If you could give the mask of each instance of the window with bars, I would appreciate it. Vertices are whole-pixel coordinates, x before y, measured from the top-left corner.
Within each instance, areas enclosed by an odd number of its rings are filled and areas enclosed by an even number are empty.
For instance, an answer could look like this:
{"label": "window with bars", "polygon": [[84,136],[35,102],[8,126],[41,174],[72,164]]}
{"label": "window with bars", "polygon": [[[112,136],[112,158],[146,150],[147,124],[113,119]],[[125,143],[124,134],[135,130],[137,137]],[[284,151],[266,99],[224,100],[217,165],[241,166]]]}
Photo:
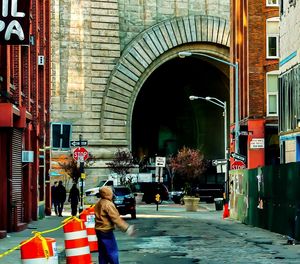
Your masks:
{"label": "window with bars", "polygon": [[300,127],[300,66],[298,66],[280,76],[279,81],[279,126],[280,132],[284,132],[292,130]]}

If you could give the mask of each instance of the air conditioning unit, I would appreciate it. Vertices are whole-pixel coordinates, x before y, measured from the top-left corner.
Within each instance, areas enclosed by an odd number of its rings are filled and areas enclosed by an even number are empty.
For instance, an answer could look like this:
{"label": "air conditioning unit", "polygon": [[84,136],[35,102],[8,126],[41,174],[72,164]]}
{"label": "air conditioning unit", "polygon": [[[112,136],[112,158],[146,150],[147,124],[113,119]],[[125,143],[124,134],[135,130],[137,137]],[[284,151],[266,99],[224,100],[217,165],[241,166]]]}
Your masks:
{"label": "air conditioning unit", "polygon": [[32,163],[34,159],[34,152],[32,151],[22,151],[22,162],[26,162],[30,163],[28,162]]}
{"label": "air conditioning unit", "polygon": [[44,66],[45,60],[44,56],[43,55],[39,55],[38,58],[38,65],[40,66]]}

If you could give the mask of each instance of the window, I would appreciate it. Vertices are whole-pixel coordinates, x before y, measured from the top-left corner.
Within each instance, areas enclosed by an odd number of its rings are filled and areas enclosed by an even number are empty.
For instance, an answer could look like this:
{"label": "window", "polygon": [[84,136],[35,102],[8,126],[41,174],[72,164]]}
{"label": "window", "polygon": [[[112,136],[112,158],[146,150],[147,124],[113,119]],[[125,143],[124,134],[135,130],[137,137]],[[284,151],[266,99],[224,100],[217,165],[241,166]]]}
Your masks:
{"label": "window", "polygon": [[267,73],[267,115],[270,116],[277,116],[278,114],[278,72],[276,71],[272,72]]}
{"label": "window", "polygon": [[52,132],[52,148],[55,149],[68,149],[70,148],[71,128],[71,124],[63,123],[53,123],[51,124]]}
{"label": "window", "polygon": [[267,53],[267,58],[278,58],[279,56],[279,18],[275,17],[277,18],[273,18],[267,19],[266,25],[267,39],[267,49],[266,47]]}
{"label": "window", "polygon": [[267,6],[279,6],[279,0],[267,0]]}

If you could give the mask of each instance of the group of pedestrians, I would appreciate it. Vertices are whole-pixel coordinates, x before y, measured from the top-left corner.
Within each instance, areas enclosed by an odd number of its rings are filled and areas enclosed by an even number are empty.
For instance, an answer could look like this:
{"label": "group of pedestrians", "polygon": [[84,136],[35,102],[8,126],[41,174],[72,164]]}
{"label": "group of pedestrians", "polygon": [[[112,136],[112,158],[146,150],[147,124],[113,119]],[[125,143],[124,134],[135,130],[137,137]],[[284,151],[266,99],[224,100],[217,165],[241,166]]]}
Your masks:
{"label": "group of pedestrians", "polygon": [[[66,199],[67,196],[66,189],[63,185],[62,181],[57,182],[56,180],[51,188],[52,205],[54,209],[55,214],[60,217],[62,217],[62,213]],[[72,216],[76,216],[77,212],[78,204],[80,200],[80,194],[76,184],[74,183],[71,188],[69,193],[68,202],[70,202],[71,206],[71,210]]]}

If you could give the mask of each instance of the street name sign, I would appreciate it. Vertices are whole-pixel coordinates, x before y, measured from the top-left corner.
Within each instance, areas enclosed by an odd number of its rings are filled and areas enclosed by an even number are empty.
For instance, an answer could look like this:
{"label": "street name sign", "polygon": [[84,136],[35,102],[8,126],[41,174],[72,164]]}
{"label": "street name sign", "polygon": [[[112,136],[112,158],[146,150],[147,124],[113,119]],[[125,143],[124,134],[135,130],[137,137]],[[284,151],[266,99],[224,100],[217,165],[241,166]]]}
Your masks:
{"label": "street name sign", "polygon": [[78,161],[81,162],[82,162],[88,159],[88,152],[85,148],[81,147],[79,147],[75,149],[73,153],[73,158]]}
{"label": "street name sign", "polygon": [[230,156],[236,160],[237,160],[241,161],[246,162],[246,156],[242,155],[238,153],[233,152],[229,155],[232,155]]}

